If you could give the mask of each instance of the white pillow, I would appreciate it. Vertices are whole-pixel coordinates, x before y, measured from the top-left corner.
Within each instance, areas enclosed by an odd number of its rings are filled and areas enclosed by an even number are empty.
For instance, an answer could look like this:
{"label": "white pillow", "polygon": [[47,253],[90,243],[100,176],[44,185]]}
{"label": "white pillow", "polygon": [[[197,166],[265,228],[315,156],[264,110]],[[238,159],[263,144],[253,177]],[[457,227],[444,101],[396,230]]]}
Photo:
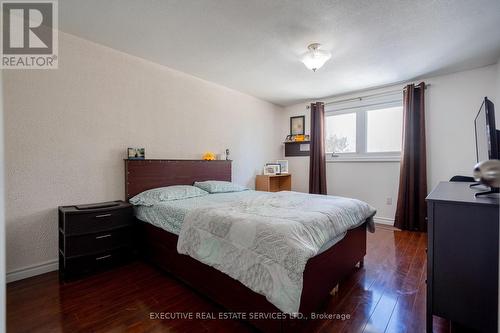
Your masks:
{"label": "white pillow", "polygon": [[210,193],[217,193],[238,192],[248,190],[248,188],[231,182],[225,181],[204,181],[202,182],[195,182],[194,185],[199,188]]}
{"label": "white pillow", "polygon": [[168,201],[177,200],[196,197],[208,195],[209,193],[200,188],[194,186],[186,185],[176,185],[172,186],[151,189],[140,193],[129,200],[130,203],[134,205],[152,206],[153,204],[164,201]]}

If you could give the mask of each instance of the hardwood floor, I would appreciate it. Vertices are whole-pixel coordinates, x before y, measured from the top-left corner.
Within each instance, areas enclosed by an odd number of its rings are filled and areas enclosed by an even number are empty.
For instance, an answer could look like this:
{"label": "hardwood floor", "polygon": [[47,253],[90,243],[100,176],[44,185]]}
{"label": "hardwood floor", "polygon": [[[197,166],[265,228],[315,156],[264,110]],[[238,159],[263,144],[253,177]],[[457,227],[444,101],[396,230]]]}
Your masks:
{"label": "hardwood floor", "polygon": [[[223,309],[171,277],[141,262],[132,264],[70,283],[59,284],[57,273],[53,272],[16,282],[7,285],[7,332],[255,332],[254,328],[242,321],[235,320],[193,319],[150,319],[151,312],[172,316],[193,313],[208,313],[217,316]],[[426,234],[391,230],[386,228],[378,228],[375,234],[368,234],[367,254],[364,267],[355,272],[352,276],[341,284],[338,295],[332,298],[318,313],[331,313],[349,315],[350,319],[340,320],[317,319],[309,321],[306,332],[425,332],[425,322]],[[435,333],[449,330],[446,324],[435,319],[434,325]]]}

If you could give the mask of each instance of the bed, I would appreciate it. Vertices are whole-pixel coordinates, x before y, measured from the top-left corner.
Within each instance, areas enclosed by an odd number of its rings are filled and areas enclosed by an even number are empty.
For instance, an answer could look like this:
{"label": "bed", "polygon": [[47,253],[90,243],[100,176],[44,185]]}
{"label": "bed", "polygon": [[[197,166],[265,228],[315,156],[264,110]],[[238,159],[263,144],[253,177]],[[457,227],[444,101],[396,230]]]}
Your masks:
{"label": "bed", "polygon": [[[307,261],[303,275],[303,280],[299,311],[302,315],[297,318],[287,315],[283,316],[281,311],[262,295],[251,290],[241,283],[216,269],[186,255],[177,253],[178,236],[174,230],[166,231],[164,227],[140,221],[141,235],[140,249],[146,261],[170,273],[199,292],[218,303],[231,312],[253,314],[245,318],[262,331],[271,332],[299,331],[305,322],[301,319],[318,310],[341,280],[363,265],[363,259],[366,253],[366,221],[346,232],[343,238],[332,246],[324,249],[318,254]],[[214,180],[231,181],[232,161],[168,160],[125,160],[126,200],[148,189],[173,185],[191,185],[196,181]],[[271,319],[258,314],[271,314]]]}

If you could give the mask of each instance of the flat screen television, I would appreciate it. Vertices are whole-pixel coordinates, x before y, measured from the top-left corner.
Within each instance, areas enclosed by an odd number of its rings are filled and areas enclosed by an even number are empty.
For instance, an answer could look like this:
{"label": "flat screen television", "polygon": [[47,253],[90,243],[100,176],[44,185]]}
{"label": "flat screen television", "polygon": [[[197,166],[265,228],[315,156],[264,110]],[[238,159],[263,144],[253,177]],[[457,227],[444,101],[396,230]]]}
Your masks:
{"label": "flat screen television", "polygon": [[498,145],[499,135],[496,129],[494,105],[486,96],[474,121],[475,128],[476,150],[477,163],[487,160],[494,159],[499,159],[499,143]]}
{"label": "flat screen television", "polygon": [[[475,129],[476,153],[476,158],[478,163],[488,160],[495,159],[499,159],[500,155],[499,151],[500,143],[499,144],[500,136],[500,132],[496,129],[494,105],[486,96],[474,121]],[[476,197],[500,192],[500,188],[490,188],[490,190],[482,192],[475,193]],[[470,184],[471,187],[481,184],[479,183]]]}

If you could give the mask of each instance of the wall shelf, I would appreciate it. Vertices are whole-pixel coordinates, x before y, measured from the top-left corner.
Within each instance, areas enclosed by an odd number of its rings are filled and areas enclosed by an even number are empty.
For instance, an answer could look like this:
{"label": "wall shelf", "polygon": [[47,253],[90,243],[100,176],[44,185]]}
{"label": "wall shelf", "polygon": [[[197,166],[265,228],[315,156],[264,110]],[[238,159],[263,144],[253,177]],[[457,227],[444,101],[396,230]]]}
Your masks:
{"label": "wall shelf", "polygon": [[285,157],[302,156],[309,156],[310,154],[310,141],[297,141],[293,142],[284,142],[285,146]]}

